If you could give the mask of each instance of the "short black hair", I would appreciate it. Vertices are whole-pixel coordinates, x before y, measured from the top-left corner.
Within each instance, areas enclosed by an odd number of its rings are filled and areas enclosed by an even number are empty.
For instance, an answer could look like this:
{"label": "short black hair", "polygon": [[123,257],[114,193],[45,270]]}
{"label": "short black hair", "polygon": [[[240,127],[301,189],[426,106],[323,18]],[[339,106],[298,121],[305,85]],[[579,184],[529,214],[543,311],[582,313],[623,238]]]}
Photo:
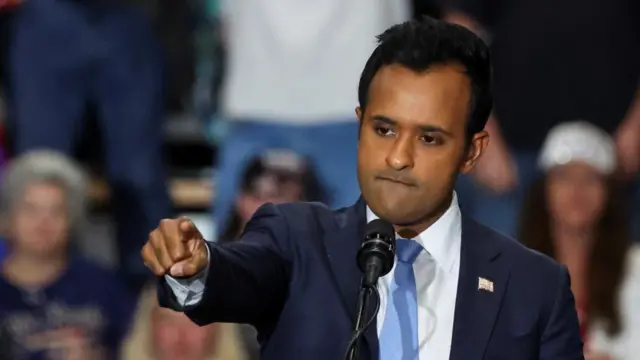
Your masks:
{"label": "short black hair", "polygon": [[481,39],[468,29],[458,25],[438,20],[426,16],[418,20],[414,19],[391,27],[377,37],[378,45],[368,60],[360,77],[358,93],[359,104],[363,111],[366,109],[371,81],[380,68],[390,65],[397,64],[417,72],[427,71],[431,66],[457,63],[465,67],[465,72],[471,80],[472,90],[469,117],[467,128],[468,139],[484,129],[492,110],[493,102],[491,90],[491,62],[488,46]]}

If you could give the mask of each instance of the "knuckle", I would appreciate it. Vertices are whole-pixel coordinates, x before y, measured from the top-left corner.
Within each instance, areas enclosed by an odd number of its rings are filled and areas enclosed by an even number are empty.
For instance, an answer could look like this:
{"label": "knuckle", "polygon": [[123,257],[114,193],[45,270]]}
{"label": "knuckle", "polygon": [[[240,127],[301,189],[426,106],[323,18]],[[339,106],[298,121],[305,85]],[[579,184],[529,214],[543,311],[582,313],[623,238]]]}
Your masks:
{"label": "knuckle", "polygon": [[160,220],[159,228],[163,231],[165,231],[171,227],[174,223],[175,221],[172,219],[165,218],[165,219]]}
{"label": "knuckle", "polygon": [[150,260],[153,258],[154,254],[154,252],[148,242],[141,250],[141,254],[144,260]]}
{"label": "knuckle", "polygon": [[154,266],[153,271],[156,276],[163,276],[165,273],[164,269],[163,269],[160,267],[155,267]]}
{"label": "knuckle", "polygon": [[166,244],[168,243],[165,236],[161,233],[157,232],[151,235],[150,242],[153,249],[158,250],[164,249]]}
{"label": "knuckle", "polygon": [[171,264],[163,263],[159,263],[157,267],[158,271],[165,273],[170,269],[172,265]]}
{"label": "knuckle", "polygon": [[178,256],[182,254],[182,248],[181,243],[178,239],[172,238],[171,238],[166,241],[166,246],[168,251],[170,255],[175,256],[173,255],[178,255]]}
{"label": "knuckle", "polygon": [[155,240],[155,232],[157,231],[153,230],[155,231],[151,231],[148,236],[147,244],[153,244]]}
{"label": "knuckle", "polygon": [[162,232],[160,226],[157,227],[150,231],[149,236],[154,236],[154,234],[158,234]]}
{"label": "knuckle", "polygon": [[176,246],[170,250],[170,256],[171,256],[173,260],[177,261],[181,260],[184,255],[184,252],[181,246]]}

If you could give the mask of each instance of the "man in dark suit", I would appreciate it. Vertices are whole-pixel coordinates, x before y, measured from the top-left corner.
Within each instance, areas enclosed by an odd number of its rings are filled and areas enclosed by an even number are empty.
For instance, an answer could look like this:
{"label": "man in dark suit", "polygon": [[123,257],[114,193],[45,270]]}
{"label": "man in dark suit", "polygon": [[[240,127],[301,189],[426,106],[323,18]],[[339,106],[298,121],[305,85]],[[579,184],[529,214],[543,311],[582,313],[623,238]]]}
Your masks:
{"label": "man in dark suit", "polygon": [[[411,359],[430,360],[530,359],[567,360],[583,359],[582,346],[567,270],[550,259],[532,251],[461,214],[453,188],[457,174],[470,172],[490,140],[483,129],[491,110],[489,51],[483,42],[470,32],[456,25],[427,19],[397,25],[383,33],[361,76],[357,114],[360,124],[358,144],[358,174],[363,197],[353,206],[335,211],[318,204],[303,203],[263,206],[250,221],[240,241],[221,245],[206,242],[189,219],[164,220],[150,236],[142,252],[145,263],[157,276],[163,276],[158,292],[161,305],[185,312],[195,323],[229,322],[250,323],[258,329],[263,359],[284,360],[341,360],[350,339],[362,274],[355,262],[367,222],[380,217],[395,225],[397,262],[391,272],[379,279],[380,311],[364,335],[359,358],[373,360]],[[372,316],[376,305],[372,303],[367,313]]]}

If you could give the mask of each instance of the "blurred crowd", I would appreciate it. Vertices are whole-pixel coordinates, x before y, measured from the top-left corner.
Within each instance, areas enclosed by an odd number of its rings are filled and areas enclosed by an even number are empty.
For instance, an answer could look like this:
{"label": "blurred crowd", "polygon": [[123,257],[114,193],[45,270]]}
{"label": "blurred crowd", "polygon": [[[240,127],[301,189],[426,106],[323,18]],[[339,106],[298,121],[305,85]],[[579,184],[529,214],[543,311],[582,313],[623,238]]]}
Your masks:
{"label": "blurred crowd", "polygon": [[[168,194],[168,165],[163,155],[164,125],[168,112],[185,111],[201,121],[216,153],[211,219],[216,229],[211,241],[236,241],[254,212],[265,202],[320,201],[337,208],[353,204],[359,196],[356,166],[358,124],[354,109],[358,101],[358,80],[377,36],[388,27],[415,16],[430,15],[463,25],[490,43],[494,63],[495,107],[487,129],[492,142],[473,173],[460,178],[455,188],[463,210],[472,217],[565,264],[569,270],[586,348],[611,360],[640,360],[640,91],[640,3],[636,0],[440,0],[436,1],[378,0],[271,1],[267,0],[116,1],[110,0],[0,0],[0,141],[0,359],[242,360],[259,358],[255,330],[242,324],[216,324],[201,328],[157,303],[152,278],[140,260],[139,251],[159,220],[179,213]],[[89,260],[81,251],[86,223],[91,219],[88,173],[74,152],[87,127],[97,127],[105,142],[101,165],[111,191],[110,206],[116,229],[118,265],[114,270]]]}

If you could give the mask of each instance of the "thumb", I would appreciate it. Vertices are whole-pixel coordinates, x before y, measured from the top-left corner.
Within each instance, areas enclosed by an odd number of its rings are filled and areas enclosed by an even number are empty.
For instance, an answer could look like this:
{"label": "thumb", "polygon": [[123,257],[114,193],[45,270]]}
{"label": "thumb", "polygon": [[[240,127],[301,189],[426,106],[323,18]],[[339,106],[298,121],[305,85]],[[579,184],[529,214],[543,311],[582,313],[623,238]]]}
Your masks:
{"label": "thumb", "polygon": [[187,278],[192,277],[198,274],[204,267],[201,260],[198,256],[193,256],[185,260],[178,262],[171,266],[169,270],[169,274],[173,277],[178,278]]}

